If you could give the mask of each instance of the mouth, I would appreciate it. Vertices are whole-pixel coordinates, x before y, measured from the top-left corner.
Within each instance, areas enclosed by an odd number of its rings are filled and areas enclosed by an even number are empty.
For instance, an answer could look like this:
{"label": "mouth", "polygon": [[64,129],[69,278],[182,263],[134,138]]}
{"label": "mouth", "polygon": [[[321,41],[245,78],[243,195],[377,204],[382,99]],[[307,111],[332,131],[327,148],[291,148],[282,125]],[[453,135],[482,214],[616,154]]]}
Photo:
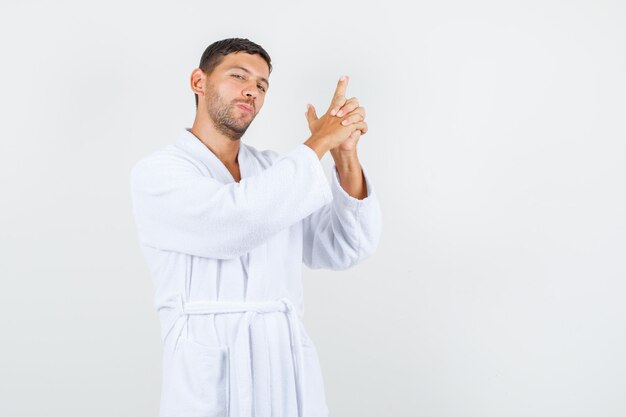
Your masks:
{"label": "mouth", "polygon": [[236,106],[250,113],[254,112],[252,106],[246,104],[240,103]]}

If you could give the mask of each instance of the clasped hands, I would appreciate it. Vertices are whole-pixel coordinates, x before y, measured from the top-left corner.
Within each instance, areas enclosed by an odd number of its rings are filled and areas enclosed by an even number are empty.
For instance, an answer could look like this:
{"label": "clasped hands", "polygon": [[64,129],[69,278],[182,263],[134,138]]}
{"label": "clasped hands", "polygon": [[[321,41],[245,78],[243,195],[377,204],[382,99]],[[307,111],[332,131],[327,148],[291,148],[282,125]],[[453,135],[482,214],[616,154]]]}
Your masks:
{"label": "clasped hands", "polygon": [[356,154],[356,147],[361,135],[367,133],[368,127],[365,118],[365,108],[360,106],[357,97],[346,99],[346,91],[349,79],[346,75],[339,80],[330,106],[325,114],[318,118],[314,106],[309,104],[305,115],[312,135],[311,139],[321,142],[323,151],[329,150],[334,157],[352,154]]}

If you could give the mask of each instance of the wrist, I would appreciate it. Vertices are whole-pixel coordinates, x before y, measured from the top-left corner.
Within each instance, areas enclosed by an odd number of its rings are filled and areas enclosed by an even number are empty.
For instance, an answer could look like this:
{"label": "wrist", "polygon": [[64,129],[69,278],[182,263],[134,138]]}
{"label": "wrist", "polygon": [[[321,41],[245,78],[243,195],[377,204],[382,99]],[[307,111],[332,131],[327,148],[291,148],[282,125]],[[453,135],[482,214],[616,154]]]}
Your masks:
{"label": "wrist", "polygon": [[331,153],[338,171],[345,172],[351,172],[360,170],[360,164],[357,153],[354,151],[350,151],[344,152],[340,151],[336,149],[331,150]]}
{"label": "wrist", "polygon": [[323,137],[315,136],[317,135],[312,135],[303,143],[315,151],[319,159],[322,159],[325,153],[330,150],[329,145],[329,141]]}

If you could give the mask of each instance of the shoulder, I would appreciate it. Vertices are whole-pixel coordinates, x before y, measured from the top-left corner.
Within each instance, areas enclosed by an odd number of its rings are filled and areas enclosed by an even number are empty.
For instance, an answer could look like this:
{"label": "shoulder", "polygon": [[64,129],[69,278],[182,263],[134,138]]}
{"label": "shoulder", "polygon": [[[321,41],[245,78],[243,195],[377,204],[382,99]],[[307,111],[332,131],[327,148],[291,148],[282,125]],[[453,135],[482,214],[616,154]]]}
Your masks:
{"label": "shoulder", "polygon": [[130,173],[131,184],[137,185],[159,179],[174,178],[180,175],[196,175],[201,173],[197,163],[190,155],[180,148],[172,144],[161,149],[154,151],[138,160],[132,167]]}

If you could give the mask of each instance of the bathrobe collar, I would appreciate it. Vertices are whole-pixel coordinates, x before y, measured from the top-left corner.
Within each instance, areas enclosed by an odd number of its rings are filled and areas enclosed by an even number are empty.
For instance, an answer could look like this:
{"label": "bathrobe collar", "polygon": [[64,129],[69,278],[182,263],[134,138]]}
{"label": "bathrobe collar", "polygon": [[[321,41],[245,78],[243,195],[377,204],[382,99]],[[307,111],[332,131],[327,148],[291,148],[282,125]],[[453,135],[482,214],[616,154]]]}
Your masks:
{"label": "bathrobe collar", "polygon": [[[224,182],[235,182],[234,178],[222,161],[198,138],[191,132],[191,128],[184,128],[181,133],[179,140],[177,144],[184,150],[196,159],[203,163],[208,169],[219,175]],[[240,144],[237,159],[239,166],[241,179],[248,176],[248,174],[245,166],[248,159],[248,150],[246,145],[242,141]]]}

